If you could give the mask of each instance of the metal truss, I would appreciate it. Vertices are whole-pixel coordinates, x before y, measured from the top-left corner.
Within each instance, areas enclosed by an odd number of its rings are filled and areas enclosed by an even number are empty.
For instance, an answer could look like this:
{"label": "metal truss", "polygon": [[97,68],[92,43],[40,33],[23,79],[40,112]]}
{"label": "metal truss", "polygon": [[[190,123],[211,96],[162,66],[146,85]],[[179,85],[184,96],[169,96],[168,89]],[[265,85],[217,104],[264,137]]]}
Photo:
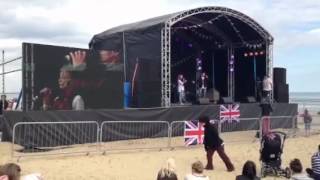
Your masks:
{"label": "metal truss", "polygon": [[[181,12],[180,14],[176,15],[169,19],[165,23],[163,28],[161,32],[161,48],[162,46],[161,53],[161,73],[162,81],[161,79],[162,91],[162,97],[161,101],[162,103],[162,107],[170,107],[171,103],[171,66],[170,68],[171,60],[171,27],[176,23],[186,18],[197,14],[206,13],[219,13],[224,15],[233,17],[238,19],[246,24],[256,31],[265,41],[268,53],[267,55],[267,73],[272,76],[272,49],[273,37],[259,24],[251,18],[240,12],[224,7],[203,7]],[[230,73],[230,69],[228,69],[228,94],[234,97],[234,72]],[[228,54],[233,54],[232,47],[231,50]]]}
{"label": "metal truss", "polygon": [[[266,74],[270,76],[269,77],[273,80],[273,42],[270,42],[270,43],[266,45],[266,54],[267,52],[266,57]],[[274,93],[272,90],[271,97],[272,102],[274,98]]]}
{"label": "metal truss", "polygon": [[171,32],[169,24],[165,24],[165,26],[161,31],[161,48],[162,46],[161,53],[161,92],[162,96],[161,99],[161,103],[162,107],[170,107],[171,103]]}
{"label": "metal truss", "polygon": [[234,101],[235,89],[235,72],[234,74],[235,68],[234,66],[235,62],[234,55],[234,51],[233,47],[229,47],[231,48],[228,48],[228,75],[227,79],[228,83],[228,97],[231,97]]}

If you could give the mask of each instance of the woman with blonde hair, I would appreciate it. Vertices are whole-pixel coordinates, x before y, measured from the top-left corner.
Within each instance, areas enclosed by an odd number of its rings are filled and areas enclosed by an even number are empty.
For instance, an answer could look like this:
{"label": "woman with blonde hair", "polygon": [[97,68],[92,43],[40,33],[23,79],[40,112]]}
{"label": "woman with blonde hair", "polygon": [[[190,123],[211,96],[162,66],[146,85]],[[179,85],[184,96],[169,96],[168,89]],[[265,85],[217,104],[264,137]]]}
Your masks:
{"label": "woman with blonde hair", "polygon": [[175,172],[175,170],[176,168],[174,159],[170,158],[166,161],[166,162],[164,166],[160,169],[157,176],[157,180],[178,180],[177,176]]}

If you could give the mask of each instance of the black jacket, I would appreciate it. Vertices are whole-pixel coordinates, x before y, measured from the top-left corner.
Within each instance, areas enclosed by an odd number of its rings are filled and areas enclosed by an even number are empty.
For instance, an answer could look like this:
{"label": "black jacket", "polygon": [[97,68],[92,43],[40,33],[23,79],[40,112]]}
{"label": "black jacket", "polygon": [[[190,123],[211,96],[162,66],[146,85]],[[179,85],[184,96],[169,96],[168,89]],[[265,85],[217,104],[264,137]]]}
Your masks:
{"label": "black jacket", "polygon": [[[236,180],[251,180],[251,179],[245,176],[241,175],[240,175],[236,177]],[[256,177],[255,176],[254,180],[260,180],[260,178]]]}
{"label": "black jacket", "polygon": [[220,147],[222,145],[223,141],[219,136],[217,129],[211,124],[209,123],[207,123],[203,126],[205,127],[204,136],[204,143],[205,149],[211,149]]}
{"label": "black jacket", "polygon": [[273,109],[270,103],[262,103],[261,105],[260,103],[261,111],[261,115],[264,116],[270,116],[273,111]]}

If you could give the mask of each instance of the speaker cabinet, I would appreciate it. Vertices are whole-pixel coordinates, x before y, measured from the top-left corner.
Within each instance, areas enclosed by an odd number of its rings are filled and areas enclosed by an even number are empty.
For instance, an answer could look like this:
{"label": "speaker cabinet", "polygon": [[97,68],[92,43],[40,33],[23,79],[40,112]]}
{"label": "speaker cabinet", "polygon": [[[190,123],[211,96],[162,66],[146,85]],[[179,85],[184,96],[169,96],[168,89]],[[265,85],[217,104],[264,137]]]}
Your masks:
{"label": "speaker cabinet", "polygon": [[220,104],[233,104],[233,101],[231,97],[222,97],[220,100]]}
{"label": "speaker cabinet", "polygon": [[199,104],[202,105],[208,105],[210,102],[209,98],[199,98],[198,101]]}
{"label": "speaker cabinet", "polygon": [[274,88],[274,97],[276,101],[276,102],[283,103],[288,103],[289,101],[289,85],[287,84],[277,84]]}
{"label": "speaker cabinet", "polygon": [[247,98],[247,102],[250,103],[256,103],[256,98],[252,96],[248,96]]}
{"label": "speaker cabinet", "polygon": [[284,68],[273,68],[273,80],[274,84],[286,84],[286,69]]}

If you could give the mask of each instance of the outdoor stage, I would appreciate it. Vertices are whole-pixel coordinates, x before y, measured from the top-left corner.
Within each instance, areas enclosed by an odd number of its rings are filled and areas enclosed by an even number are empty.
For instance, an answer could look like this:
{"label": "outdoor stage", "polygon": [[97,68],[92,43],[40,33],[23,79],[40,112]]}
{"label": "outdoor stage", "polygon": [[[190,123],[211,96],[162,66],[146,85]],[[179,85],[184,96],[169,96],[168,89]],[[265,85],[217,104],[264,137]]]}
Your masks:
{"label": "outdoor stage", "polygon": [[[28,147],[49,147],[67,145],[132,139],[177,136],[183,136],[184,121],[197,120],[200,115],[206,115],[220,124],[229,127],[222,131],[234,131],[258,130],[261,112],[260,103],[245,103],[261,101],[262,80],[266,75],[273,79],[273,92],[270,97],[272,102],[279,102],[273,104],[273,115],[278,117],[271,119],[271,128],[293,128],[298,109],[297,104],[288,104],[288,98],[281,99],[277,97],[287,97],[289,91],[285,71],[281,71],[280,77],[273,68],[273,38],[269,32],[251,18],[240,12],[224,7],[210,7],[210,6],[183,11],[109,29],[93,36],[89,44],[89,49],[84,49],[27,43],[23,43],[23,92],[22,102],[23,112],[5,112],[1,125],[3,133],[3,140],[8,141],[14,139],[15,143]],[[219,104],[175,106],[178,102],[177,89],[177,78],[180,74],[186,78],[185,87],[186,101],[200,104],[203,96],[207,103],[212,102],[232,103],[240,105],[234,107],[240,115],[240,121],[233,121],[233,117],[227,122],[221,121],[220,113],[222,109]],[[180,122],[178,134],[172,133],[174,120]],[[204,88],[208,91],[201,96],[198,90]],[[110,139],[106,139],[105,133],[115,135]],[[202,73],[207,75],[206,81],[199,77]],[[121,126],[113,127],[112,123],[122,122]],[[158,124],[150,122],[162,122],[163,128]],[[14,125],[17,132],[13,139]],[[81,52],[82,58],[75,56]],[[75,99],[78,106],[73,105]]]}
{"label": "outdoor stage", "polygon": [[[182,106],[167,108],[130,109],[120,110],[97,110],[75,111],[40,111],[18,112],[5,112],[4,117],[1,121],[1,128],[3,131],[3,141],[12,141],[13,128],[16,123],[23,122],[61,122],[84,121],[96,121],[100,126],[103,121],[164,121],[169,122],[178,121],[195,120],[201,115],[207,115],[212,119],[219,120],[220,105],[195,105],[191,106]],[[16,138],[16,142],[21,145],[28,144],[30,138],[33,139],[33,146],[37,146],[34,140],[40,137],[43,142],[51,142],[53,137],[61,137],[61,143],[67,144],[75,139],[83,137],[87,132],[80,129],[81,128],[70,129],[70,127],[62,124],[59,129],[55,129],[54,132],[44,125],[38,125],[36,131],[29,127],[29,129],[24,129],[24,133],[23,137]],[[259,122],[255,119],[249,120],[252,118],[260,118],[261,109],[258,103],[241,103],[239,109],[241,114],[239,122],[231,122],[238,124],[228,131],[259,130]],[[274,110],[272,116],[281,116],[284,118],[279,118],[272,120],[272,128],[291,128],[295,120],[293,117],[297,114],[297,104],[276,103],[272,105]],[[125,139],[130,137],[126,136],[131,132],[140,128],[133,126],[124,126],[119,129],[106,129],[105,133],[111,133],[121,137],[117,139]],[[149,124],[147,129],[140,129],[142,132],[136,132],[139,137],[148,129],[152,128],[157,125]],[[161,132],[153,132],[157,134],[161,134]],[[92,134],[96,134],[98,132],[92,132]],[[283,116],[289,116],[293,118],[285,117]],[[160,128],[158,131],[162,131]]]}

